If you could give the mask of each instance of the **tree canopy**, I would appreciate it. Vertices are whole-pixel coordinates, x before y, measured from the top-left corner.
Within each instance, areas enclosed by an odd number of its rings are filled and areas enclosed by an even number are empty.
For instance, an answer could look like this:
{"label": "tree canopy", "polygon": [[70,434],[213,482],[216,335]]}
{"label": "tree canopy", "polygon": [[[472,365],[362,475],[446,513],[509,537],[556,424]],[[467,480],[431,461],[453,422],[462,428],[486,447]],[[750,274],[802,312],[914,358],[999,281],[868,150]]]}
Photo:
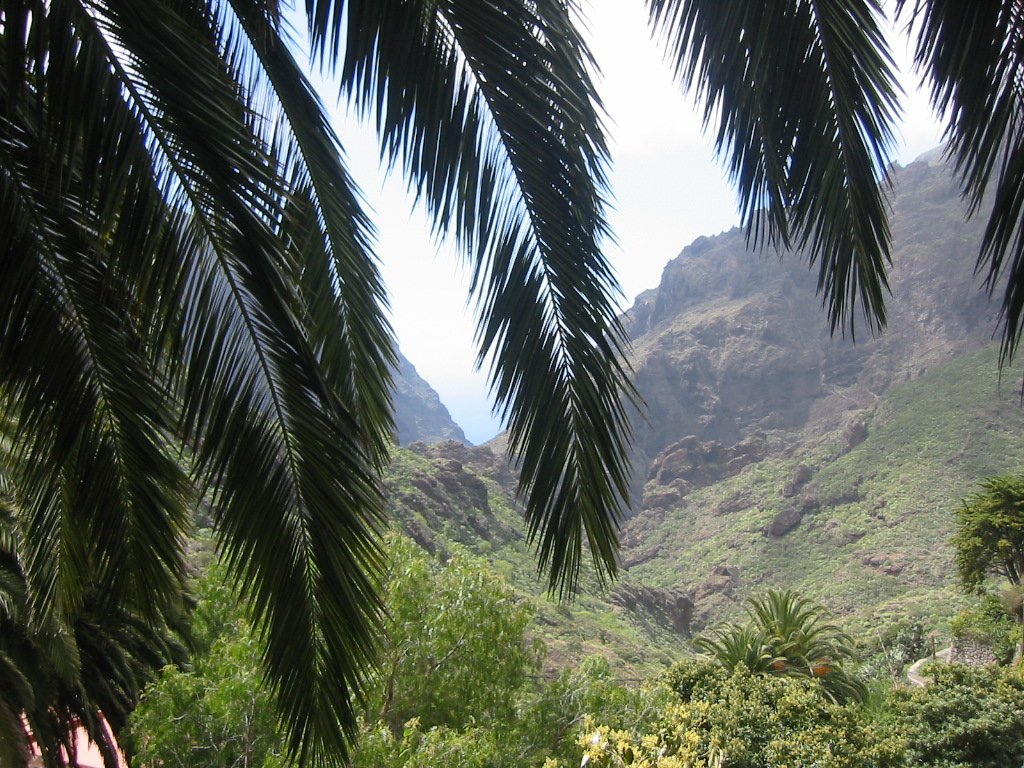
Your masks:
{"label": "tree canopy", "polygon": [[1020,586],[1024,573],[1024,477],[1012,476],[991,476],[982,480],[978,491],[962,501],[956,512],[957,531],[952,540],[956,553],[955,560],[961,584],[968,590],[983,592],[985,582],[991,573],[1002,576],[1015,586]]}

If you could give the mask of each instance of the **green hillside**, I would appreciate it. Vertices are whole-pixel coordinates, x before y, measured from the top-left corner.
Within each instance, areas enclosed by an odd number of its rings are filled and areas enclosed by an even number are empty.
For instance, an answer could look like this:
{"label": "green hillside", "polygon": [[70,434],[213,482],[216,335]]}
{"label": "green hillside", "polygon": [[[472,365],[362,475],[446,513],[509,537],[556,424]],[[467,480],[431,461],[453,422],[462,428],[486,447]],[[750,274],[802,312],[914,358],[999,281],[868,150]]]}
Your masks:
{"label": "green hillside", "polygon": [[[737,475],[691,493],[675,508],[646,510],[630,523],[626,533],[629,576],[659,586],[679,586],[696,591],[699,615],[705,621],[735,613],[736,602],[754,590],[769,587],[795,588],[831,607],[837,614],[876,624],[879,617],[919,617],[936,624],[955,612],[958,598],[954,585],[949,544],[955,507],[983,475],[1024,471],[1024,413],[1020,398],[1020,374],[1010,371],[999,374],[994,344],[891,388],[870,408],[849,412],[843,426],[800,442],[788,450],[742,469]],[[652,482],[645,493],[655,495],[660,489]]]}

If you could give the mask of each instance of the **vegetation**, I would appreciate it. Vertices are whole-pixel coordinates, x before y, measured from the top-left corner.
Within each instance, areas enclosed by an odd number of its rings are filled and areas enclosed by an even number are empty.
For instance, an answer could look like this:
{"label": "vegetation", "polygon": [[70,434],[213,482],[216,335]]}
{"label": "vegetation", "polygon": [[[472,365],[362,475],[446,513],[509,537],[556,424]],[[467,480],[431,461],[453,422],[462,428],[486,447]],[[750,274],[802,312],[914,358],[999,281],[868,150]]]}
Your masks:
{"label": "vegetation", "polygon": [[650,732],[627,732],[598,725],[580,740],[588,765],[609,766],[627,765],[642,768],[719,768],[726,766],[741,768],[782,768],[786,766],[815,764],[832,768],[886,768],[904,765],[901,740],[873,725],[856,706],[836,704],[821,696],[810,679],[752,676],[743,669],[726,678],[704,677],[701,683],[680,696],[680,701],[666,710],[657,730]]}
{"label": "vegetation", "polygon": [[[607,661],[596,656],[550,677],[538,675],[540,641],[526,633],[532,608],[479,561],[462,553],[442,563],[400,537],[389,548],[392,563],[385,586],[389,627],[382,654],[385,661],[372,681],[361,710],[359,738],[352,754],[352,763],[359,768],[434,766],[439,759],[466,766],[531,766],[552,755],[571,760],[576,754],[575,743],[586,713],[598,713],[604,722],[637,729],[645,727],[668,703],[668,691],[661,686],[628,687],[616,681]],[[131,722],[129,745],[136,764],[197,768],[240,766],[270,768],[284,763],[284,745],[259,668],[260,643],[240,611],[237,596],[226,585],[218,569],[200,583],[200,599],[194,616],[196,652],[192,669],[166,668],[159,681],[149,686]]]}
{"label": "vegetation", "polygon": [[[928,631],[945,631],[945,621],[970,603],[958,587],[950,541],[956,530],[953,512],[982,475],[1018,470],[1024,417],[1016,392],[999,383],[996,345],[989,345],[893,387],[868,408],[847,414],[847,420],[864,425],[865,440],[849,450],[844,442],[844,423],[800,439],[790,454],[779,451],[729,478],[689,493],[684,502],[656,514],[645,513],[630,522],[630,538],[663,555],[631,565],[629,576],[653,586],[708,585],[694,623],[739,619],[743,600],[762,589],[791,588],[839,613],[853,634],[874,637],[908,621],[920,621]],[[781,537],[766,536],[765,530],[787,505],[805,497],[815,503],[796,527]],[[812,478],[794,500],[781,492],[800,465],[812,469]],[[726,566],[738,577],[718,588],[711,575]],[[650,495],[666,490],[651,481],[644,492]]]}
{"label": "vegetation", "polygon": [[969,590],[982,590],[989,575],[994,573],[1007,579],[1012,586],[1019,587],[1024,576],[1024,476],[991,476],[982,480],[980,490],[963,501],[956,512],[957,530],[952,542],[956,552],[956,565],[962,586]]}
{"label": "vegetation", "polygon": [[[392,627],[384,655],[390,660],[370,687],[352,760],[356,768],[428,768],[441,762],[483,768],[570,768],[584,757],[587,765],[662,768],[778,768],[801,764],[851,768],[1006,766],[1024,757],[1024,681],[1017,670],[940,665],[930,671],[934,682],[923,688],[876,686],[867,702],[848,697],[842,703],[824,687],[821,675],[766,671],[758,676],[740,662],[731,668],[707,659],[685,659],[644,684],[615,679],[605,659],[591,657],[550,677],[536,675],[538,639],[527,634],[530,607],[482,563],[462,553],[442,564],[402,538],[392,543],[393,563],[385,590]],[[170,667],[148,689],[132,720],[130,742],[136,764],[204,768],[226,765],[272,768],[284,764],[284,745],[258,668],[259,645],[233,593],[216,570],[200,584],[201,598],[194,614],[195,661],[191,671]],[[824,622],[819,608],[796,595],[778,592],[750,604],[751,617],[787,641],[792,659],[813,646],[842,641],[843,630]],[[416,637],[409,632],[420,625],[428,629]]]}
{"label": "vegetation", "polygon": [[1019,644],[1020,624],[1013,621],[1003,602],[998,596],[989,593],[982,596],[981,605],[976,608],[962,611],[950,623],[951,632],[955,640],[967,639],[984,643],[991,646],[994,658],[1002,665],[1010,662]]}
{"label": "vegetation", "polygon": [[147,687],[123,743],[134,765],[174,768],[282,768],[286,765],[285,746],[275,713],[271,688],[265,684],[261,671],[262,645],[238,602],[236,594],[226,585],[224,569],[216,566],[198,584],[198,604],[192,616],[194,651],[191,665],[165,666],[158,681]]}
{"label": "vegetation", "polygon": [[706,653],[729,672],[745,671],[760,675],[808,678],[817,681],[828,698],[840,703],[847,701],[865,701],[868,688],[847,668],[854,657],[853,640],[836,625],[827,621],[828,611],[823,607],[791,591],[770,590],[764,597],[748,599],[747,608],[749,619],[746,625],[724,624],[694,642],[696,648]]}
{"label": "vegetation", "polygon": [[[0,228],[5,233],[0,288],[5,321],[0,339],[3,493],[16,530],[4,545],[19,574],[0,594],[9,617],[34,643],[65,637],[61,666],[73,687],[111,681],[87,681],[74,626],[91,600],[101,614],[136,616],[154,628],[185,609],[182,543],[192,507],[208,501],[220,544],[267,643],[263,658],[291,756],[316,764],[337,760],[358,725],[351,702],[365,690],[380,626],[380,481],[391,431],[388,388],[393,355],[365,217],[319,103],[290,53],[279,2],[90,1],[13,0],[0,14]],[[314,57],[340,74],[342,89],[362,111],[376,112],[384,154],[405,169],[440,232],[451,232],[470,255],[481,314],[481,360],[493,360],[492,382],[520,467],[528,527],[553,590],[572,591],[588,549],[602,577],[616,571],[616,530],[627,487],[629,385],[614,308],[614,281],[603,257],[605,144],[586,50],[572,22],[572,2],[313,2],[305,4]],[[806,250],[817,264],[833,328],[846,323],[860,301],[870,326],[882,326],[888,239],[884,177],[897,107],[888,57],[873,0],[832,0],[827,3],[649,0],[652,21],[664,34],[681,80],[695,82],[738,187],[751,240]],[[1004,358],[1020,338],[1024,275],[1015,166],[1017,114],[1021,23],[1017,4],[920,0],[909,9],[918,30],[918,59],[950,119],[950,141],[966,194],[977,205],[993,186],[994,210],[980,257],[992,289],[1006,272]],[[10,676],[38,689],[39,668],[9,659]],[[5,697],[8,726],[22,702]],[[43,696],[37,706],[55,711],[59,700]]]}
{"label": "vegetation", "polygon": [[519,600],[509,586],[490,574],[484,563],[459,553],[442,565],[425,557],[415,544],[401,538],[389,549],[389,569],[384,594],[388,611],[387,638],[380,665],[364,709],[364,722],[385,724],[394,735],[401,735],[406,723],[414,719],[423,730],[441,726],[463,730],[483,712],[501,721],[514,718],[514,696],[540,668],[541,649],[526,640],[525,632],[533,613],[528,602]]}
{"label": "vegetation", "polygon": [[183,663],[186,658],[187,617],[182,613],[161,610],[161,605],[147,613],[119,604],[112,605],[95,581],[87,580],[72,610],[67,611],[64,623],[39,610],[33,601],[34,594],[19,555],[22,551],[16,511],[0,470],[0,766],[27,765],[30,746],[27,730],[46,767],[64,765],[66,755],[73,754],[71,737],[80,726],[110,764],[116,764],[117,743],[113,736],[124,727],[145,685],[155,679],[164,665]]}
{"label": "vegetation", "polygon": [[1024,680],[1019,669],[985,667],[980,669],[957,665],[936,665],[930,672],[934,678],[926,687],[898,689],[892,692],[890,714],[883,722],[906,737],[908,765],[941,768],[1002,768],[1020,765],[1024,760]]}

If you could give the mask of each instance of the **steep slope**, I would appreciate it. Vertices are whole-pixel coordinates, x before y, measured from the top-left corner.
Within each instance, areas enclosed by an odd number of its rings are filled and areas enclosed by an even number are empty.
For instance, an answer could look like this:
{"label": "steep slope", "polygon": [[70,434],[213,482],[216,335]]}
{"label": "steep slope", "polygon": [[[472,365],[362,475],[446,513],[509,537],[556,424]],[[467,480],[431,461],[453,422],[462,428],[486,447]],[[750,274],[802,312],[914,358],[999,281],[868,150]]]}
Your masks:
{"label": "steep slope", "polygon": [[744,467],[727,478],[683,494],[653,478],[646,486],[647,507],[630,522],[625,533],[624,561],[631,578],[658,586],[684,588],[695,603],[695,627],[731,612],[739,600],[755,590],[773,586],[799,589],[844,614],[923,618],[931,624],[956,612],[956,595],[949,539],[953,531],[953,509],[982,475],[1024,471],[1024,415],[1016,379],[1000,382],[993,344],[891,389],[866,408],[850,412],[844,425],[797,442],[769,435],[767,457]]}
{"label": "steep slope", "polygon": [[980,224],[964,222],[960,200],[945,168],[922,160],[896,172],[893,223],[893,267],[890,275],[889,328],[879,339],[860,331],[855,338],[831,337],[815,291],[816,277],[799,258],[789,256],[782,260],[749,252],[738,228],[714,238],[699,238],[666,266],[659,288],[640,295],[626,318],[634,347],[637,385],[646,402],[648,423],[639,428],[640,462],[649,461],[677,441],[689,436],[730,446],[761,431],[791,431],[833,425],[845,410],[866,406],[896,382],[905,381],[988,341],[995,329],[996,311],[972,276]]}
{"label": "steep slope", "polygon": [[945,167],[925,159],[896,171],[893,225],[894,249],[888,331],[880,337],[832,338],[814,291],[815,277],[799,259],[762,258],[746,251],[740,230],[697,240],[666,267],[660,287],[641,295],[626,318],[635,349],[636,383],[646,403],[646,420],[639,422],[636,472],[639,502],[625,534],[624,560],[632,579],[685,590],[695,603],[696,625],[730,613],[750,590],[766,585],[797,587],[841,612],[926,613],[936,620],[953,612],[949,539],[953,507],[982,474],[1024,470],[1024,413],[1020,406],[1020,373],[1006,372],[1000,389],[995,351],[985,346],[997,329],[997,312],[972,276],[980,225],[967,222]]}
{"label": "steep slope", "polygon": [[465,443],[466,438],[460,426],[454,422],[434,389],[420,376],[412,363],[399,352],[398,366],[395,371],[393,400],[399,445],[407,445],[415,441],[435,442],[450,439]]}

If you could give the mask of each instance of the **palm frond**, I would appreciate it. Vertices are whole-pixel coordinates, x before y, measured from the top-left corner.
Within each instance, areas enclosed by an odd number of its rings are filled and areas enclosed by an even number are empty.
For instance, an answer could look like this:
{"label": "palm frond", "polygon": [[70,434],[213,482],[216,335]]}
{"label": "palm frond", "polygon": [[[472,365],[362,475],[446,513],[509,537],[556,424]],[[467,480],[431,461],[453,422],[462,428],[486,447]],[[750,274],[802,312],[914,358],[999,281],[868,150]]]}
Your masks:
{"label": "palm frond", "polygon": [[382,315],[382,287],[368,249],[369,231],[318,102],[286,52],[271,4],[254,7],[162,0],[146,3],[112,0],[100,3],[11,3],[11,20],[24,10],[28,40],[4,34],[0,194],[6,243],[1,294],[8,310],[0,330],[0,404],[16,428],[9,471],[19,507],[31,598],[67,622],[82,605],[93,573],[111,605],[160,606],[182,595],[182,534],[193,492],[180,466],[190,464],[215,499],[221,546],[249,592],[267,636],[267,662],[296,754],[308,749],[314,762],[345,753],[345,733],[355,729],[351,698],[372,658],[379,612],[372,575],[378,558],[375,531],[382,505],[377,477],[392,431],[388,390],[392,358],[390,332]]}
{"label": "palm frond", "polygon": [[[967,4],[945,0],[914,1],[910,19],[917,32],[916,64],[931,86],[933,107],[948,120],[945,138],[972,214],[990,204],[991,208],[976,267],[990,293],[1002,290],[1003,336],[1001,362],[1010,363],[1021,337],[1024,308],[1024,229],[1021,225],[1024,191],[1024,10],[1019,3],[1008,0],[981,0]],[[898,11],[907,12],[910,2],[899,0]]]}
{"label": "palm frond", "polygon": [[[587,70],[589,54],[572,23],[573,3],[555,0],[527,3],[493,0],[472,3],[381,0],[340,3],[309,2],[316,50],[329,58],[344,51],[340,74],[345,91],[361,111],[376,114],[384,157],[402,166],[439,232],[452,232],[470,259],[479,312],[480,364],[492,359],[491,387],[503,416],[508,418],[510,445],[518,459],[530,536],[539,548],[539,568],[548,570],[551,589],[570,591],[579,575],[585,539],[601,576],[616,571],[617,528],[627,489],[628,410],[633,394],[622,354],[625,340],[614,311],[615,280],[601,252],[601,239],[607,235],[603,201],[606,154],[597,100]],[[344,38],[337,29],[342,5],[348,20]]]}
{"label": "palm frond", "polygon": [[[192,3],[161,3],[161,25],[132,2],[109,2],[110,20],[132,95],[171,180],[164,191],[186,214],[182,228],[191,247],[175,286],[181,308],[167,318],[174,359],[174,383],[200,472],[211,480],[218,534],[228,562],[249,596],[267,640],[267,665],[295,755],[314,764],[342,754],[356,724],[351,703],[373,658],[380,610],[373,577],[379,557],[375,534],[383,509],[378,477],[392,429],[388,394],[392,358],[390,332],[382,316],[382,286],[368,251],[368,227],[339,160],[338,146],[315,97],[291,60],[272,13],[260,15],[248,4],[236,3],[239,13],[195,14]],[[208,103],[196,110],[194,93],[201,92]]]}
{"label": "palm frond", "polygon": [[898,111],[892,64],[878,21],[881,11],[875,0],[826,0],[812,3],[795,0],[647,0],[651,23],[661,34],[678,79],[703,101],[705,124],[716,122],[715,143],[739,192],[741,212],[750,244],[804,251],[819,270],[818,284],[833,330],[843,327],[855,335],[857,302],[869,330],[884,328],[889,240],[886,173],[893,145],[893,123]]}

